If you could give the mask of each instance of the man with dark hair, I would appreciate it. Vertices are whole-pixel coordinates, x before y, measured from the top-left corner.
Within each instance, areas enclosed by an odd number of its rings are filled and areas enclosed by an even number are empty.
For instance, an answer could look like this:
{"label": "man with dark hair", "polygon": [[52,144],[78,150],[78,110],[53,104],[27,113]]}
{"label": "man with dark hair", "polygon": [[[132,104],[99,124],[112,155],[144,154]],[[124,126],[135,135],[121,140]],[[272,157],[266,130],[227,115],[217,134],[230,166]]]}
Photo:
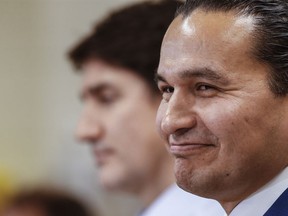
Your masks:
{"label": "man with dark hair", "polygon": [[4,210],[2,216],[89,216],[91,215],[87,208],[80,201],[68,194],[59,191],[48,189],[50,190],[44,189],[37,189],[29,191],[23,191],[15,195],[12,199],[8,205]]}
{"label": "man with dark hair", "polygon": [[175,156],[175,172],[178,185],[187,191],[203,197],[217,199],[230,216],[252,216],[288,215],[288,156],[288,96],[288,2],[284,0],[187,0],[184,6],[178,10],[178,14],[168,29],[163,41],[157,76],[157,82],[163,98],[158,111],[157,124],[162,137],[166,140],[171,153]]}
{"label": "man with dark hair", "polygon": [[70,52],[70,58],[76,67],[82,70],[83,83],[81,97],[84,103],[84,109],[80,119],[77,131],[77,135],[80,140],[90,143],[93,149],[99,170],[100,181],[103,187],[111,191],[121,191],[132,194],[139,199],[143,206],[141,215],[150,216],[189,216],[222,215],[222,210],[217,202],[192,195],[178,188],[174,183],[173,166],[173,160],[164,147],[163,142],[154,128],[156,113],[161,97],[154,82],[154,74],[159,62],[161,42],[168,26],[173,19],[176,9],[180,2],[168,0],[156,3],[150,2],[140,3],[115,12],[98,24],[90,36],[86,38]]}

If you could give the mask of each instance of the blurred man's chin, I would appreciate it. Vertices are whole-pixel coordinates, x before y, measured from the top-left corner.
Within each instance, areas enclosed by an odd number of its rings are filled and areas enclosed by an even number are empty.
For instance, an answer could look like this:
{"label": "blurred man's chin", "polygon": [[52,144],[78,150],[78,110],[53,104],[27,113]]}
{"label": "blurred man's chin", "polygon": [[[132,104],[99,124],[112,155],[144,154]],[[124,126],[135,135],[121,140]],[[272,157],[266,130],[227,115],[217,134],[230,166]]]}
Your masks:
{"label": "blurred man's chin", "polygon": [[106,173],[102,170],[99,175],[100,180],[100,184],[105,190],[110,191],[116,192],[117,191],[121,191],[123,186],[123,179],[122,179],[118,176],[112,173]]}
{"label": "blurred man's chin", "polygon": [[113,184],[112,184],[109,182],[101,182],[101,186],[106,190],[109,191],[114,192],[119,190],[119,187],[117,185]]}

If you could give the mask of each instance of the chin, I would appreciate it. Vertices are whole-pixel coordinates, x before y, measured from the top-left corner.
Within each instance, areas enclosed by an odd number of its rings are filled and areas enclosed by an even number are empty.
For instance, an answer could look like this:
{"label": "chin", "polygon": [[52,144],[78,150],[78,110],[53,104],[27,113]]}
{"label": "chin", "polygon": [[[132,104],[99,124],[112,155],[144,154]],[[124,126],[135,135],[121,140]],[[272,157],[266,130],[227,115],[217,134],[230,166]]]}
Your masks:
{"label": "chin", "polygon": [[119,175],[115,175],[118,173],[116,172],[108,172],[108,170],[101,170],[99,174],[100,184],[105,190],[113,192],[121,191],[123,187],[123,183],[125,179]]}
{"label": "chin", "polygon": [[125,176],[115,176],[114,174],[114,177],[109,176],[109,178],[104,178],[103,175],[100,179],[100,183],[102,188],[109,192],[117,193],[132,194],[132,195],[137,194],[137,192],[139,188],[139,184],[135,184],[135,181],[131,182],[131,179],[127,179],[127,175]]}
{"label": "chin", "polygon": [[107,183],[106,182],[102,182],[101,185],[104,189],[110,192],[114,192],[119,191],[119,187],[113,184]]}
{"label": "chin", "polygon": [[203,170],[197,170],[181,169],[176,171],[175,173],[177,185],[184,190],[195,195],[206,198],[215,198],[215,192],[218,191],[219,186],[217,183],[218,181],[214,177],[212,173],[207,173]]}
{"label": "chin", "polygon": [[179,187],[188,192],[191,193],[195,194],[195,191],[192,189],[195,188],[191,185],[196,185],[193,182],[193,178],[191,178],[191,173],[189,171],[185,170],[182,171],[178,170],[175,173],[176,178],[176,182]]}
{"label": "chin", "polygon": [[108,191],[114,192],[115,191],[119,191],[121,187],[119,185],[115,180],[116,179],[112,179],[100,178],[100,183],[101,187]]}

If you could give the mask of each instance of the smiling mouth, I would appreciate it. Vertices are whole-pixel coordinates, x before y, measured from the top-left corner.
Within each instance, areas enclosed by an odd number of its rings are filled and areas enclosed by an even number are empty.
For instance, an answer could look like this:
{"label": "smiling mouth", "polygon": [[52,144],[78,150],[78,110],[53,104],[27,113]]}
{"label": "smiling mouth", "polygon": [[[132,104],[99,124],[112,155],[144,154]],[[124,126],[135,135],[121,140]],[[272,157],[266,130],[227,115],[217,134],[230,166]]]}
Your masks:
{"label": "smiling mouth", "polygon": [[211,144],[193,143],[183,143],[179,144],[171,143],[170,146],[170,153],[176,156],[177,157],[182,157],[194,155],[198,155],[204,152],[205,151],[210,150],[210,149],[215,147],[215,145]]}

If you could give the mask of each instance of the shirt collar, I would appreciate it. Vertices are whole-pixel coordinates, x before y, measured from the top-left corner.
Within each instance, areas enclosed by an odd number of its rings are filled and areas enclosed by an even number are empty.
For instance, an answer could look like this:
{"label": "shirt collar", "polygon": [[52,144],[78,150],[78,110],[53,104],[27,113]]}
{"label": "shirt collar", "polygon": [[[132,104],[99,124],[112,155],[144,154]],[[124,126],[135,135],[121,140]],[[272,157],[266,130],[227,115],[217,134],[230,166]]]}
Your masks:
{"label": "shirt collar", "polygon": [[272,205],[283,192],[287,189],[288,185],[288,168],[287,166],[284,170],[271,181],[263,187],[251,195],[246,199],[244,200],[235,207],[229,216],[250,215],[264,215],[265,213]]}

